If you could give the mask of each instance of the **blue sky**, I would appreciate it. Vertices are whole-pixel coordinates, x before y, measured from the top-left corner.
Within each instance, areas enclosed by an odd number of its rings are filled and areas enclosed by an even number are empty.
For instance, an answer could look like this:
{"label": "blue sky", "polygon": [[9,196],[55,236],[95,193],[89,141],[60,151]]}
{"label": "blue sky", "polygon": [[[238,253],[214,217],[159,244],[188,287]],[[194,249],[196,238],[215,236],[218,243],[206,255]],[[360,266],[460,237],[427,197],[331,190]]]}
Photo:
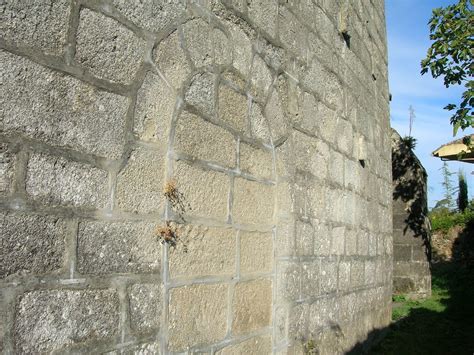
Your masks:
{"label": "blue sky", "polygon": [[[442,108],[449,103],[458,103],[463,87],[447,88],[443,85],[442,79],[433,79],[430,74],[420,75],[420,61],[425,57],[427,49],[430,45],[428,23],[433,8],[449,5],[455,1],[437,0],[385,0],[389,58],[389,77],[390,91],[392,95],[391,110],[391,124],[402,136],[407,135],[409,130],[409,105],[413,106],[416,116],[411,133],[417,140],[415,151],[428,173],[428,193],[429,207],[433,207],[438,200],[442,199],[443,191],[441,184],[442,176],[439,170],[442,165],[441,159],[431,157],[431,152],[443,144],[463,136],[463,131],[453,138],[450,122],[450,112]],[[464,170],[467,179],[470,199],[474,196],[474,175],[470,175],[474,170],[474,164],[448,162],[448,166],[451,171],[457,173],[460,168]],[[457,176],[453,176],[453,184],[457,187]],[[471,129],[464,131],[464,134],[473,133]]]}

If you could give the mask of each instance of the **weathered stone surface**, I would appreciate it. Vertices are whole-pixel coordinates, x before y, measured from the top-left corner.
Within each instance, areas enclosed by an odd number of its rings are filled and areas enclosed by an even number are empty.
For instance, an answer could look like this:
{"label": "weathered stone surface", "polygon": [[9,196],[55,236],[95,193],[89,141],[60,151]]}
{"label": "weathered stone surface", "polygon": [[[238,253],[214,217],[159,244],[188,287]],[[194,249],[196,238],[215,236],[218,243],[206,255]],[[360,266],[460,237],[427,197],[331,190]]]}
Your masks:
{"label": "weathered stone surface", "polygon": [[275,256],[288,256],[295,255],[295,221],[291,220],[292,219],[279,218],[278,223],[276,227],[275,244]]}
{"label": "weathered stone surface", "polygon": [[342,85],[337,76],[330,72],[328,79],[328,83],[326,84],[326,88],[324,97],[327,103],[331,106],[335,108],[337,112],[341,112],[343,107],[344,99],[344,95]]}
{"label": "weathered stone surface", "polygon": [[350,262],[348,261],[341,261],[338,266],[338,287],[339,291],[343,291],[343,292],[349,289],[350,285]]}
{"label": "weathered stone surface", "polygon": [[233,24],[230,28],[232,38],[232,42],[234,46],[234,60],[233,65],[243,76],[247,76],[249,72],[251,64],[252,56],[252,45],[250,40],[243,30]]}
{"label": "weathered stone surface", "polygon": [[83,7],[80,14],[79,26],[77,31],[76,60],[93,74],[101,78],[124,84],[128,84],[133,80],[138,69],[143,59],[145,42],[128,29],[113,19],[97,13]]}
{"label": "weathered stone surface", "polygon": [[62,55],[66,41],[70,5],[67,0],[61,0],[57,1],[49,0],[35,0],[33,1],[10,1],[2,3],[2,12],[0,16],[0,32],[7,41],[16,45],[22,45],[39,48],[48,54]]}
{"label": "weathered stone surface", "polygon": [[[323,270],[320,266],[320,262],[317,258],[316,260],[301,263],[301,296],[304,298],[314,298],[320,294],[320,283],[321,275]],[[331,276],[334,277],[334,275]]]}
{"label": "weathered stone surface", "polygon": [[0,195],[7,195],[11,193],[13,189],[15,169],[16,154],[12,150],[12,146],[5,143],[0,143]]}
{"label": "weathered stone surface", "polygon": [[346,229],[345,234],[345,251],[346,255],[356,255],[357,253],[357,232],[354,230]]}
{"label": "weathered stone surface", "polygon": [[161,253],[161,245],[156,236],[156,224],[145,222],[102,222],[87,221],[79,223],[77,254],[78,252],[78,271],[84,274],[134,273],[156,273],[160,271]]}
{"label": "weathered stone surface", "polygon": [[169,320],[169,347],[171,351],[184,350],[189,346],[196,346],[206,344],[213,343],[224,338],[226,334],[227,312],[227,293],[228,286],[221,284],[215,284],[213,285],[200,285],[188,286],[172,289],[170,293]]}
{"label": "weathered stone surface", "polygon": [[302,74],[302,80],[305,86],[306,86],[313,92],[323,99],[326,104],[338,111],[342,110],[344,101],[343,98],[343,91],[341,85],[337,76],[322,65],[318,59],[313,59],[306,70]]}
{"label": "weathered stone surface", "polygon": [[116,191],[115,195],[117,203],[117,207],[122,210],[137,213],[145,213],[156,212],[160,210],[164,203],[163,198],[165,160],[163,154],[154,150],[147,150],[144,148],[136,148],[131,154],[125,166],[117,177]]}
{"label": "weathered stone surface", "polygon": [[220,77],[220,83],[222,86],[226,86],[240,92],[244,91],[245,93],[247,84],[245,77],[241,74],[234,71],[229,70],[222,73]]}
{"label": "weathered stone surface", "polygon": [[106,207],[107,199],[108,174],[104,171],[89,165],[73,161],[67,160],[63,158],[41,154],[32,154],[28,162],[26,182],[26,190],[28,194],[35,199],[45,204],[52,205],[74,206],[92,208],[102,208]]}
{"label": "weathered stone surface", "polygon": [[103,91],[61,73],[52,71],[30,61],[0,50],[0,60],[3,64],[0,70],[0,81],[4,83],[0,90],[0,110],[2,118],[1,126],[4,131],[15,133],[19,133],[50,144],[110,158],[117,158],[121,155],[124,136],[125,115],[128,107],[128,100],[123,97]]}
{"label": "weathered stone surface", "polygon": [[321,331],[321,327],[322,328],[332,323],[337,325],[338,317],[338,308],[334,298],[322,298],[311,304],[309,312],[309,329],[312,331]]}
{"label": "weathered stone surface", "polygon": [[250,332],[270,325],[271,319],[272,288],[272,284],[271,280],[261,279],[257,279],[259,280],[238,283],[235,287],[234,294],[234,300],[232,330],[233,334],[241,334]]}
{"label": "weathered stone surface", "polygon": [[118,332],[119,318],[119,301],[115,290],[60,290],[27,292],[20,297],[17,304],[14,331],[16,352],[24,353],[47,352],[57,350],[69,345],[77,343],[84,343],[114,336]]}
{"label": "weathered stone surface", "polygon": [[331,249],[331,254],[338,255],[343,255],[345,250],[345,227],[334,227],[332,228]]}
{"label": "weathered stone surface", "polygon": [[279,14],[278,19],[279,33],[279,37],[282,43],[291,51],[297,56],[302,57],[305,55],[308,56],[307,50],[306,31],[304,27],[298,19],[285,7],[282,6],[278,8]]}
{"label": "weathered stone surface", "polygon": [[317,121],[318,119],[317,115],[318,111],[318,107],[317,102],[315,98],[312,94],[306,92],[300,93],[299,102],[299,111],[297,119],[296,124],[304,130],[311,134],[316,134],[318,125]]}
{"label": "weathered stone surface", "polygon": [[[3,209],[19,209],[5,214],[8,247],[2,271],[6,276],[6,306],[12,296],[45,292],[41,302],[31,301],[30,315],[10,306],[0,330],[6,338],[0,352],[34,353],[107,352],[111,355],[200,352],[207,353],[303,353],[305,342],[313,340],[319,354],[349,352],[357,342],[365,342],[372,330],[385,328],[390,320],[392,269],[391,183],[388,99],[382,5],[368,2],[247,0],[221,1],[144,0],[132,7],[124,0],[53,2],[34,0],[29,4],[0,4],[5,44],[15,55],[3,52],[0,103],[0,130],[7,147],[0,146],[0,193]],[[408,243],[411,258],[392,266],[407,274],[392,281],[417,293],[415,284],[429,286],[429,278],[416,276],[414,262],[425,256],[415,243]],[[64,294],[90,292],[100,285],[112,288],[114,312],[89,311],[86,307],[98,307],[108,299],[92,296],[79,307]],[[176,227],[177,247],[161,246],[165,226]],[[113,313],[115,324],[95,327],[93,321]],[[350,49],[340,37],[346,21],[353,41]],[[60,313],[59,306],[79,311]],[[16,331],[20,319],[26,334]],[[165,200],[164,188],[175,197]]]}
{"label": "weathered stone surface", "polygon": [[132,329],[139,332],[142,331],[149,331],[159,327],[162,307],[162,291],[160,285],[152,284],[134,284],[129,287],[129,297],[130,307],[131,325]]}
{"label": "weathered stone surface", "polygon": [[149,0],[141,1],[131,7],[129,2],[125,0],[113,0],[113,5],[128,18],[137,25],[149,31],[158,32],[176,26],[179,18],[183,16],[185,11],[185,7],[181,1],[177,0]]}
{"label": "weathered stone surface", "polygon": [[355,288],[359,287],[363,285],[365,280],[364,269],[364,263],[365,262],[356,260],[351,262],[351,288]]}
{"label": "weathered stone surface", "polygon": [[[345,171],[346,173],[345,166],[346,168],[345,161],[343,155],[338,152],[332,149],[330,153],[329,166],[329,176],[330,180],[340,185],[344,185]],[[347,171],[348,174],[353,174],[353,171]]]}
{"label": "weathered stone surface", "polygon": [[161,347],[159,342],[155,342],[151,341],[153,342],[148,342],[124,348],[120,348],[120,350],[116,350],[104,353],[106,355],[151,355],[160,354]]}
{"label": "weathered stone surface", "polygon": [[[330,189],[323,183],[315,181],[311,181],[307,189],[303,187],[303,191],[306,195],[306,200],[304,201],[306,204],[306,215],[319,219],[321,222],[325,223],[332,219],[333,219],[333,213],[335,212],[339,213],[338,206],[339,208],[338,199],[334,198],[339,196],[336,193],[340,191]],[[323,170],[320,174],[324,176],[324,165],[321,170]],[[327,202],[331,200],[331,204]]]}
{"label": "weathered stone surface", "polygon": [[232,215],[235,222],[249,224],[271,224],[273,216],[275,186],[264,184],[240,178],[236,178],[234,182],[234,197]]}
{"label": "weathered stone surface", "polygon": [[264,233],[240,231],[240,273],[271,272],[273,264],[273,242],[271,233]]}
{"label": "weathered stone surface", "polygon": [[411,261],[412,259],[412,246],[410,245],[396,244],[394,251],[393,257],[394,261]]}
{"label": "weathered stone surface", "polygon": [[202,19],[195,19],[188,22],[183,25],[183,31],[186,45],[190,54],[191,59],[196,67],[203,67],[214,63],[219,64],[230,64],[232,56],[230,44],[225,34],[221,31],[217,29],[213,29],[209,24]]}
{"label": "weathered stone surface", "polygon": [[324,258],[321,262],[321,276],[320,274],[321,282],[320,280],[321,286],[321,293],[329,293],[337,291],[338,281],[336,276],[337,274],[337,270],[338,266],[336,261],[329,260]]}
{"label": "weathered stone surface", "polygon": [[274,38],[276,34],[277,19],[278,15],[278,4],[273,2],[263,2],[256,0],[248,1],[248,11],[250,19],[260,28]]}
{"label": "weathered stone surface", "polygon": [[269,128],[269,124],[267,120],[264,116],[261,108],[256,102],[252,102],[250,110],[250,123],[251,135],[255,138],[267,143],[269,143],[271,139],[270,129]]}
{"label": "weathered stone surface", "polygon": [[337,125],[337,130],[338,134],[337,143],[339,150],[345,154],[351,154],[353,147],[353,130],[351,124],[347,121],[343,119],[339,119]]}
{"label": "weathered stone surface", "polygon": [[250,75],[250,80],[252,85],[252,89],[255,95],[263,101],[269,89],[272,82],[272,75],[269,69],[263,59],[259,56],[255,55],[253,60],[252,67]]}
{"label": "weathered stone surface", "polygon": [[249,123],[248,120],[248,100],[246,96],[237,92],[225,85],[220,85],[219,90],[219,118],[236,130],[244,133],[248,132]]}
{"label": "weathered stone surface", "polygon": [[128,349],[122,354],[126,355],[151,355],[160,354],[160,343],[156,342],[152,342],[148,343],[144,343],[132,348],[133,349]]}
{"label": "weathered stone surface", "polygon": [[299,221],[296,221],[296,232],[295,236],[296,240],[296,254],[300,256],[313,255],[314,249],[314,229],[311,224]]}
{"label": "weathered stone surface", "polygon": [[273,157],[272,152],[263,148],[257,148],[248,144],[242,143],[240,145],[240,169],[245,172],[260,178],[271,179],[273,175]]}
{"label": "weathered stone surface", "polygon": [[31,274],[36,275],[40,275],[60,270],[63,266],[64,261],[65,245],[64,241],[66,230],[66,226],[63,220],[53,217],[47,217],[32,215],[0,213],[1,245],[1,257],[2,261],[0,271],[1,278],[16,274],[21,275]]}
{"label": "weathered stone surface", "polygon": [[314,245],[315,250],[314,251],[315,255],[327,255],[330,253],[331,239],[331,234],[329,229],[327,225],[326,225],[320,221],[316,221],[313,225],[315,226],[315,230]]}
{"label": "weathered stone surface", "polygon": [[296,300],[300,298],[301,290],[301,266],[299,263],[292,261],[284,261],[279,263],[277,267],[278,277],[279,282],[278,285],[278,293],[279,297],[285,300]]}
{"label": "weathered stone surface", "polygon": [[425,298],[430,294],[426,291],[431,288],[431,277],[421,275],[418,271],[418,275],[403,276],[399,276],[395,275],[393,278],[393,286],[399,293],[409,294],[410,298]]}
{"label": "weathered stone surface", "polygon": [[364,283],[367,285],[371,285],[375,283],[376,277],[376,265],[375,261],[371,260],[367,260],[365,263],[365,279]]}
{"label": "weathered stone surface", "polygon": [[211,28],[208,23],[201,19],[197,19],[187,22],[183,27],[183,31],[186,44],[193,62],[196,67],[200,67],[212,64],[213,58],[213,50],[211,34]]}
{"label": "weathered stone surface", "polygon": [[228,65],[232,63],[232,45],[229,40],[226,34],[222,31],[220,29],[214,28],[211,34],[211,38],[214,48],[213,47],[214,57],[214,64],[219,65]]}
{"label": "weathered stone surface", "polygon": [[157,142],[164,146],[168,143],[170,128],[176,100],[176,95],[156,73],[148,72],[141,87],[138,91],[135,109],[134,124],[134,133],[140,140]]}
{"label": "weathered stone surface", "polygon": [[251,354],[270,354],[272,349],[271,342],[271,337],[267,336],[263,337],[258,337],[250,339],[234,345],[228,346],[216,352],[216,354],[221,355],[228,355]]}
{"label": "weathered stone surface", "polygon": [[285,217],[289,217],[290,213],[294,211],[294,204],[292,199],[293,195],[293,188],[290,183],[281,181],[277,183],[276,190],[277,188],[277,208],[276,212],[278,216]]}
{"label": "weathered stone surface", "polygon": [[246,12],[247,2],[246,0],[237,0],[230,3],[228,4],[232,6],[232,7],[238,11],[242,12],[240,13],[244,13]]}
{"label": "weathered stone surface", "polygon": [[285,115],[282,105],[281,99],[277,91],[273,91],[265,108],[265,116],[268,120],[273,142],[275,142],[280,139],[287,135],[288,131],[288,121]]}
{"label": "weathered stone surface", "polygon": [[215,111],[215,77],[213,74],[205,73],[201,73],[195,75],[192,80],[189,88],[185,94],[185,101],[191,105],[195,107],[202,113],[209,116],[213,116]]}
{"label": "weathered stone surface", "polygon": [[[288,329],[288,336],[291,338],[289,339],[300,340],[299,343],[305,335],[307,331],[306,320],[308,317],[308,305],[303,303],[304,304],[292,305],[289,310]],[[303,353],[302,345],[301,348],[292,348],[292,351],[295,351],[295,353]]]}
{"label": "weathered stone surface", "polygon": [[[325,65],[332,70],[336,72],[340,71],[340,65],[341,59],[336,53],[331,50],[333,48],[332,44],[325,43],[324,41],[321,41],[320,37],[313,33],[307,32],[308,49],[312,56],[318,58]],[[302,14],[308,15],[307,7],[303,5],[301,8],[303,9]],[[313,17],[310,22],[312,27],[315,20]],[[318,6],[314,3],[311,4],[315,7]],[[335,6],[339,6],[338,4]]]}
{"label": "weathered stone surface", "polygon": [[184,51],[180,44],[178,32],[174,31],[158,45],[155,51],[155,61],[159,69],[170,85],[171,85],[175,88],[180,88],[186,78],[191,72],[191,68],[187,61]]}
{"label": "weathered stone surface", "polygon": [[377,238],[374,234],[370,233],[369,234],[368,238],[369,237],[368,241],[369,247],[369,256],[375,256],[377,253]]}
{"label": "weathered stone surface", "polygon": [[365,231],[361,231],[358,235],[358,240],[357,244],[358,252],[359,255],[367,255],[368,253],[368,236],[369,234]]}
{"label": "weathered stone surface", "polygon": [[221,165],[234,168],[236,160],[236,147],[237,143],[231,133],[222,128],[211,123],[193,114],[187,112],[183,112],[176,123],[174,145],[176,151],[198,159],[219,163]]}
{"label": "weathered stone surface", "polygon": [[355,162],[349,159],[345,159],[344,162],[344,184],[347,188],[358,191],[360,190],[360,181],[361,177],[360,170],[362,168],[358,162]]}
{"label": "weathered stone surface", "polygon": [[178,161],[173,176],[177,183],[177,189],[183,196],[183,202],[190,208],[186,213],[198,216],[215,218],[226,221],[228,213],[228,197],[230,189],[230,178],[224,174],[219,172],[207,170],[203,170],[197,167],[191,166]]}
{"label": "weathered stone surface", "polygon": [[311,172],[316,177],[320,180],[324,180],[327,176],[329,155],[329,148],[324,142],[319,139],[297,131],[293,131],[292,136],[294,143],[294,150],[300,152],[293,161],[297,170],[307,171]]}
{"label": "weathered stone surface", "polygon": [[236,237],[236,231],[229,228],[211,228],[199,226],[188,226],[181,227],[178,232],[180,239],[186,247],[187,252],[183,252],[180,245],[177,250],[173,250],[169,253],[170,273],[171,277],[194,277],[210,275],[231,275],[235,273]]}
{"label": "weathered stone surface", "polygon": [[337,122],[337,118],[336,120],[337,115],[335,111],[328,107],[319,101],[318,106],[318,111],[316,121],[315,121],[318,129],[319,135],[328,142],[332,144],[335,140],[337,131],[336,128]]}

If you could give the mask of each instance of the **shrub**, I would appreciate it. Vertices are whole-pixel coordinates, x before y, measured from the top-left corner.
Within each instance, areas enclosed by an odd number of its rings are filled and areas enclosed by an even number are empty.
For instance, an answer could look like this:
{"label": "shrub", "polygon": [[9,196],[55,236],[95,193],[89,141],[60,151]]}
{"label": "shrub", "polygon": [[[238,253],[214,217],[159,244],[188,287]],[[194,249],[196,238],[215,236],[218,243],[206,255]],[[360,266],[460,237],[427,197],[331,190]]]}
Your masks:
{"label": "shrub", "polygon": [[469,223],[474,223],[474,210],[467,209],[462,213],[450,213],[446,211],[442,211],[432,212],[430,215],[431,226],[433,231],[439,231],[446,232],[453,227],[458,226],[465,227]]}

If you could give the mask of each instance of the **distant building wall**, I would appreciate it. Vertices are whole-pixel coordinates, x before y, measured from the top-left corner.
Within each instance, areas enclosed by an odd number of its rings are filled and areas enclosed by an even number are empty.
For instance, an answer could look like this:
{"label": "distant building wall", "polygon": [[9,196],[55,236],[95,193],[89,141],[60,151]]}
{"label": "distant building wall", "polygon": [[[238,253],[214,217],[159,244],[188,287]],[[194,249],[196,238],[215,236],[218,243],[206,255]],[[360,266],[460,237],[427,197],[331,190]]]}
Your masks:
{"label": "distant building wall", "polygon": [[59,352],[150,354],[179,352],[267,354],[300,353],[311,350],[332,354],[366,343],[369,333],[389,325],[391,314],[392,233],[390,145],[384,1],[209,1],[42,0],[26,1],[6,0],[1,5],[0,177],[2,318],[0,351],[7,353]]}
{"label": "distant building wall", "polygon": [[431,255],[429,221],[427,215],[427,174],[421,163],[413,152],[402,140],[397,131],[392,131],[392,163],[393,185],[393,253],[394,271],[393,276],[394,292],[407,294],[412,297],[427,297],[431,295],[431,282],[430,261]]}

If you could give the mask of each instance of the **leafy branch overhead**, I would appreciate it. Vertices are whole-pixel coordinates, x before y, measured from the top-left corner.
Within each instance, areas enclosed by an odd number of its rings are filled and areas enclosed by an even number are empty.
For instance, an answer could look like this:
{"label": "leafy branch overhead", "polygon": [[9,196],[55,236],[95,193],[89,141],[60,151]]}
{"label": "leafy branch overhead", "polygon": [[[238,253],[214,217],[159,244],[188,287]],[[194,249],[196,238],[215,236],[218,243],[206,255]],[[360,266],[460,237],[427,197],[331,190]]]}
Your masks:
{"label": "leafy branch overhead", "polygon": [[474,98],[474,83],[473,79],[474,69],[473,53],[474,49],[474,25],[473,0],[461,0],[457,3],[446,7],[434,9],[432,17],[429,22],[430,30],[430,38],[433,42],[427,53],[426,58],[421,61],[421,74],[426,74],[429,70],[434,78],[443,77],[445,86],[449,87],[453,85],[463,85],[465,88],[459,104],[452,103],[443,108],[454,112],[450,120],[453,127],[453,134],[456,135],[458,129],[474,128],[473,114]]}

